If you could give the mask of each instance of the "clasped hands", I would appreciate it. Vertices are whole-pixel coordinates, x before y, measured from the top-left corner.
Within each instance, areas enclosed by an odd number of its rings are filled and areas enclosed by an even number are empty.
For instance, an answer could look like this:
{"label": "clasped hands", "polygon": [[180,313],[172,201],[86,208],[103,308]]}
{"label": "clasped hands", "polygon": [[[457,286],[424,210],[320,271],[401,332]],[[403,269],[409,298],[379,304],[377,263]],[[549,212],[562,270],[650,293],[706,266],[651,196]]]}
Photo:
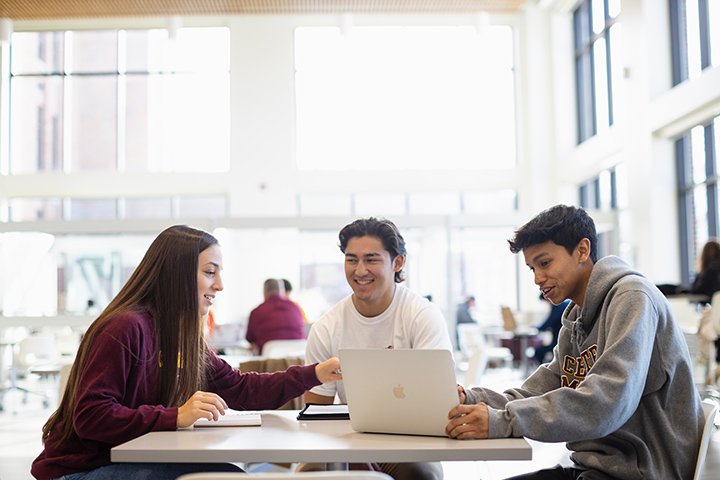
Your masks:
{"label": "clasped hands", "polygon": [[446,428],[446,433],[450,438],[461,439],[483,439],[488,438],[489,430],[489,417],[487,405],[483,403],[468,405],[464,404],[466,397],[465,391],[461,385],[457,385],[458,390],[459,404],[450,411],[448,417],[450,420]]}

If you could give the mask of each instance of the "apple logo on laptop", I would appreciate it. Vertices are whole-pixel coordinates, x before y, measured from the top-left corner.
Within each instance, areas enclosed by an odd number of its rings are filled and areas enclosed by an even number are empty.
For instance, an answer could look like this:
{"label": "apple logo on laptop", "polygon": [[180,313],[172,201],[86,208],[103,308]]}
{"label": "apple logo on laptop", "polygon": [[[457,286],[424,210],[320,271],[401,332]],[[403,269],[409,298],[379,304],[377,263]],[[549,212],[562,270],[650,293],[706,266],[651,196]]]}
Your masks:
{"label": "apple logo on laptop", "polygon": [[404,387],[400,384],[399,384],[393,388],[393,394],[395,398],[400,399],[404,399],[406,396],[404,391]]}

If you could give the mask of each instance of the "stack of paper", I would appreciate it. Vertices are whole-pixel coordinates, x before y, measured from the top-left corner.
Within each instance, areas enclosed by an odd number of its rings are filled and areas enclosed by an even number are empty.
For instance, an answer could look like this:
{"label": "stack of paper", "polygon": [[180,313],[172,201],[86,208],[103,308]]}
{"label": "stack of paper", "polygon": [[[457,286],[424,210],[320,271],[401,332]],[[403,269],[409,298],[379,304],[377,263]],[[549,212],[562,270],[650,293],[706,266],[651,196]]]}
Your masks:
{"label": "stack of paper", "polygon": [[209,427],[232,426],[261,426],[261,414],[257,412],[228,410],[217,420],[209,420],[204,418],[197,420],[194,426],[197,427]]}

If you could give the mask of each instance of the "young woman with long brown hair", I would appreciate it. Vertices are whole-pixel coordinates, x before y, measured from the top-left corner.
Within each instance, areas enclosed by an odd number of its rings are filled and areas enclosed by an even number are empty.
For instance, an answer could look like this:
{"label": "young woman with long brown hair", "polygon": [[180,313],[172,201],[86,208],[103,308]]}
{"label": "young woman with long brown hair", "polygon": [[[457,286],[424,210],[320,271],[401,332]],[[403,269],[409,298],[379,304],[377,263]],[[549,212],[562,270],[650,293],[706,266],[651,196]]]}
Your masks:
{"label": "young woman with long brown hair", "polygon": [[220,359],[208,348],[203,335],[203,316],[207,314],[216,294],[224,288],[221,277],[222,257],[218,241],[208,233],[185,226],[173,226],[162,232],[154,241],[125,285],[88,329],[81,343],[59,406],[43,427],[44,450],[33,463],[31,473],[40,480],[61,478],[90,480],[124,478],[173,479],[184,473],[215,470],[239,471],[233,464],[127,464],[110,462],[110,448],[151,431],[170,430],[192,426],[199,418],[218,419],[228,407],[239,410],[255,410],[276,408],[320,383],[340,380],[338,359],[334,358],[318,364],[290,367],[287,371],[263,374],[239,372]]}

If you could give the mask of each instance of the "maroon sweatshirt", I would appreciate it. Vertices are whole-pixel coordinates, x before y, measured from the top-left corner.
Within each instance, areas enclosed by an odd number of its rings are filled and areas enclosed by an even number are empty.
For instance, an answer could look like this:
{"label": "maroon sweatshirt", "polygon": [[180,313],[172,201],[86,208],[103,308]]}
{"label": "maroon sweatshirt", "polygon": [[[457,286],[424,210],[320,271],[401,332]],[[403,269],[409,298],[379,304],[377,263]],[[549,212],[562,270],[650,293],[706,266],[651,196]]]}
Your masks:
{"label": "maroon sweatshirt", "polygon": [[302,312],[297,304],[288,299],[276,294],[270,296],[267,300],[251,311],[249,317],[246,338],[250,343],[256,344],[260,353],[264,344],[271,340],[306,339],[305,328],[305,322]]}
{"label": "maroon sweatshirt", "polygon": [[[110,463],[110,448],[152,431],[176,430],[178,407],[166,407],[159,404],[159,373],[158,356],[152,319],[148,313],[126,312],[110,320],[97,335],[79,379],[78,392],[73,410],[74,433],[66,442],[59,443],[60,432],[56,427],[46,440],[44,449],[32,464],[31,473],[39,480],[51,479],[73,473],[91,470]],[[231,408],[239,410],[275,409],[320,383],[315,374],[315,365],[294,366],[283,372],[263,373],[242,373],[211,353],[207,375],[208,381],[207,390],[221,396]]]}

